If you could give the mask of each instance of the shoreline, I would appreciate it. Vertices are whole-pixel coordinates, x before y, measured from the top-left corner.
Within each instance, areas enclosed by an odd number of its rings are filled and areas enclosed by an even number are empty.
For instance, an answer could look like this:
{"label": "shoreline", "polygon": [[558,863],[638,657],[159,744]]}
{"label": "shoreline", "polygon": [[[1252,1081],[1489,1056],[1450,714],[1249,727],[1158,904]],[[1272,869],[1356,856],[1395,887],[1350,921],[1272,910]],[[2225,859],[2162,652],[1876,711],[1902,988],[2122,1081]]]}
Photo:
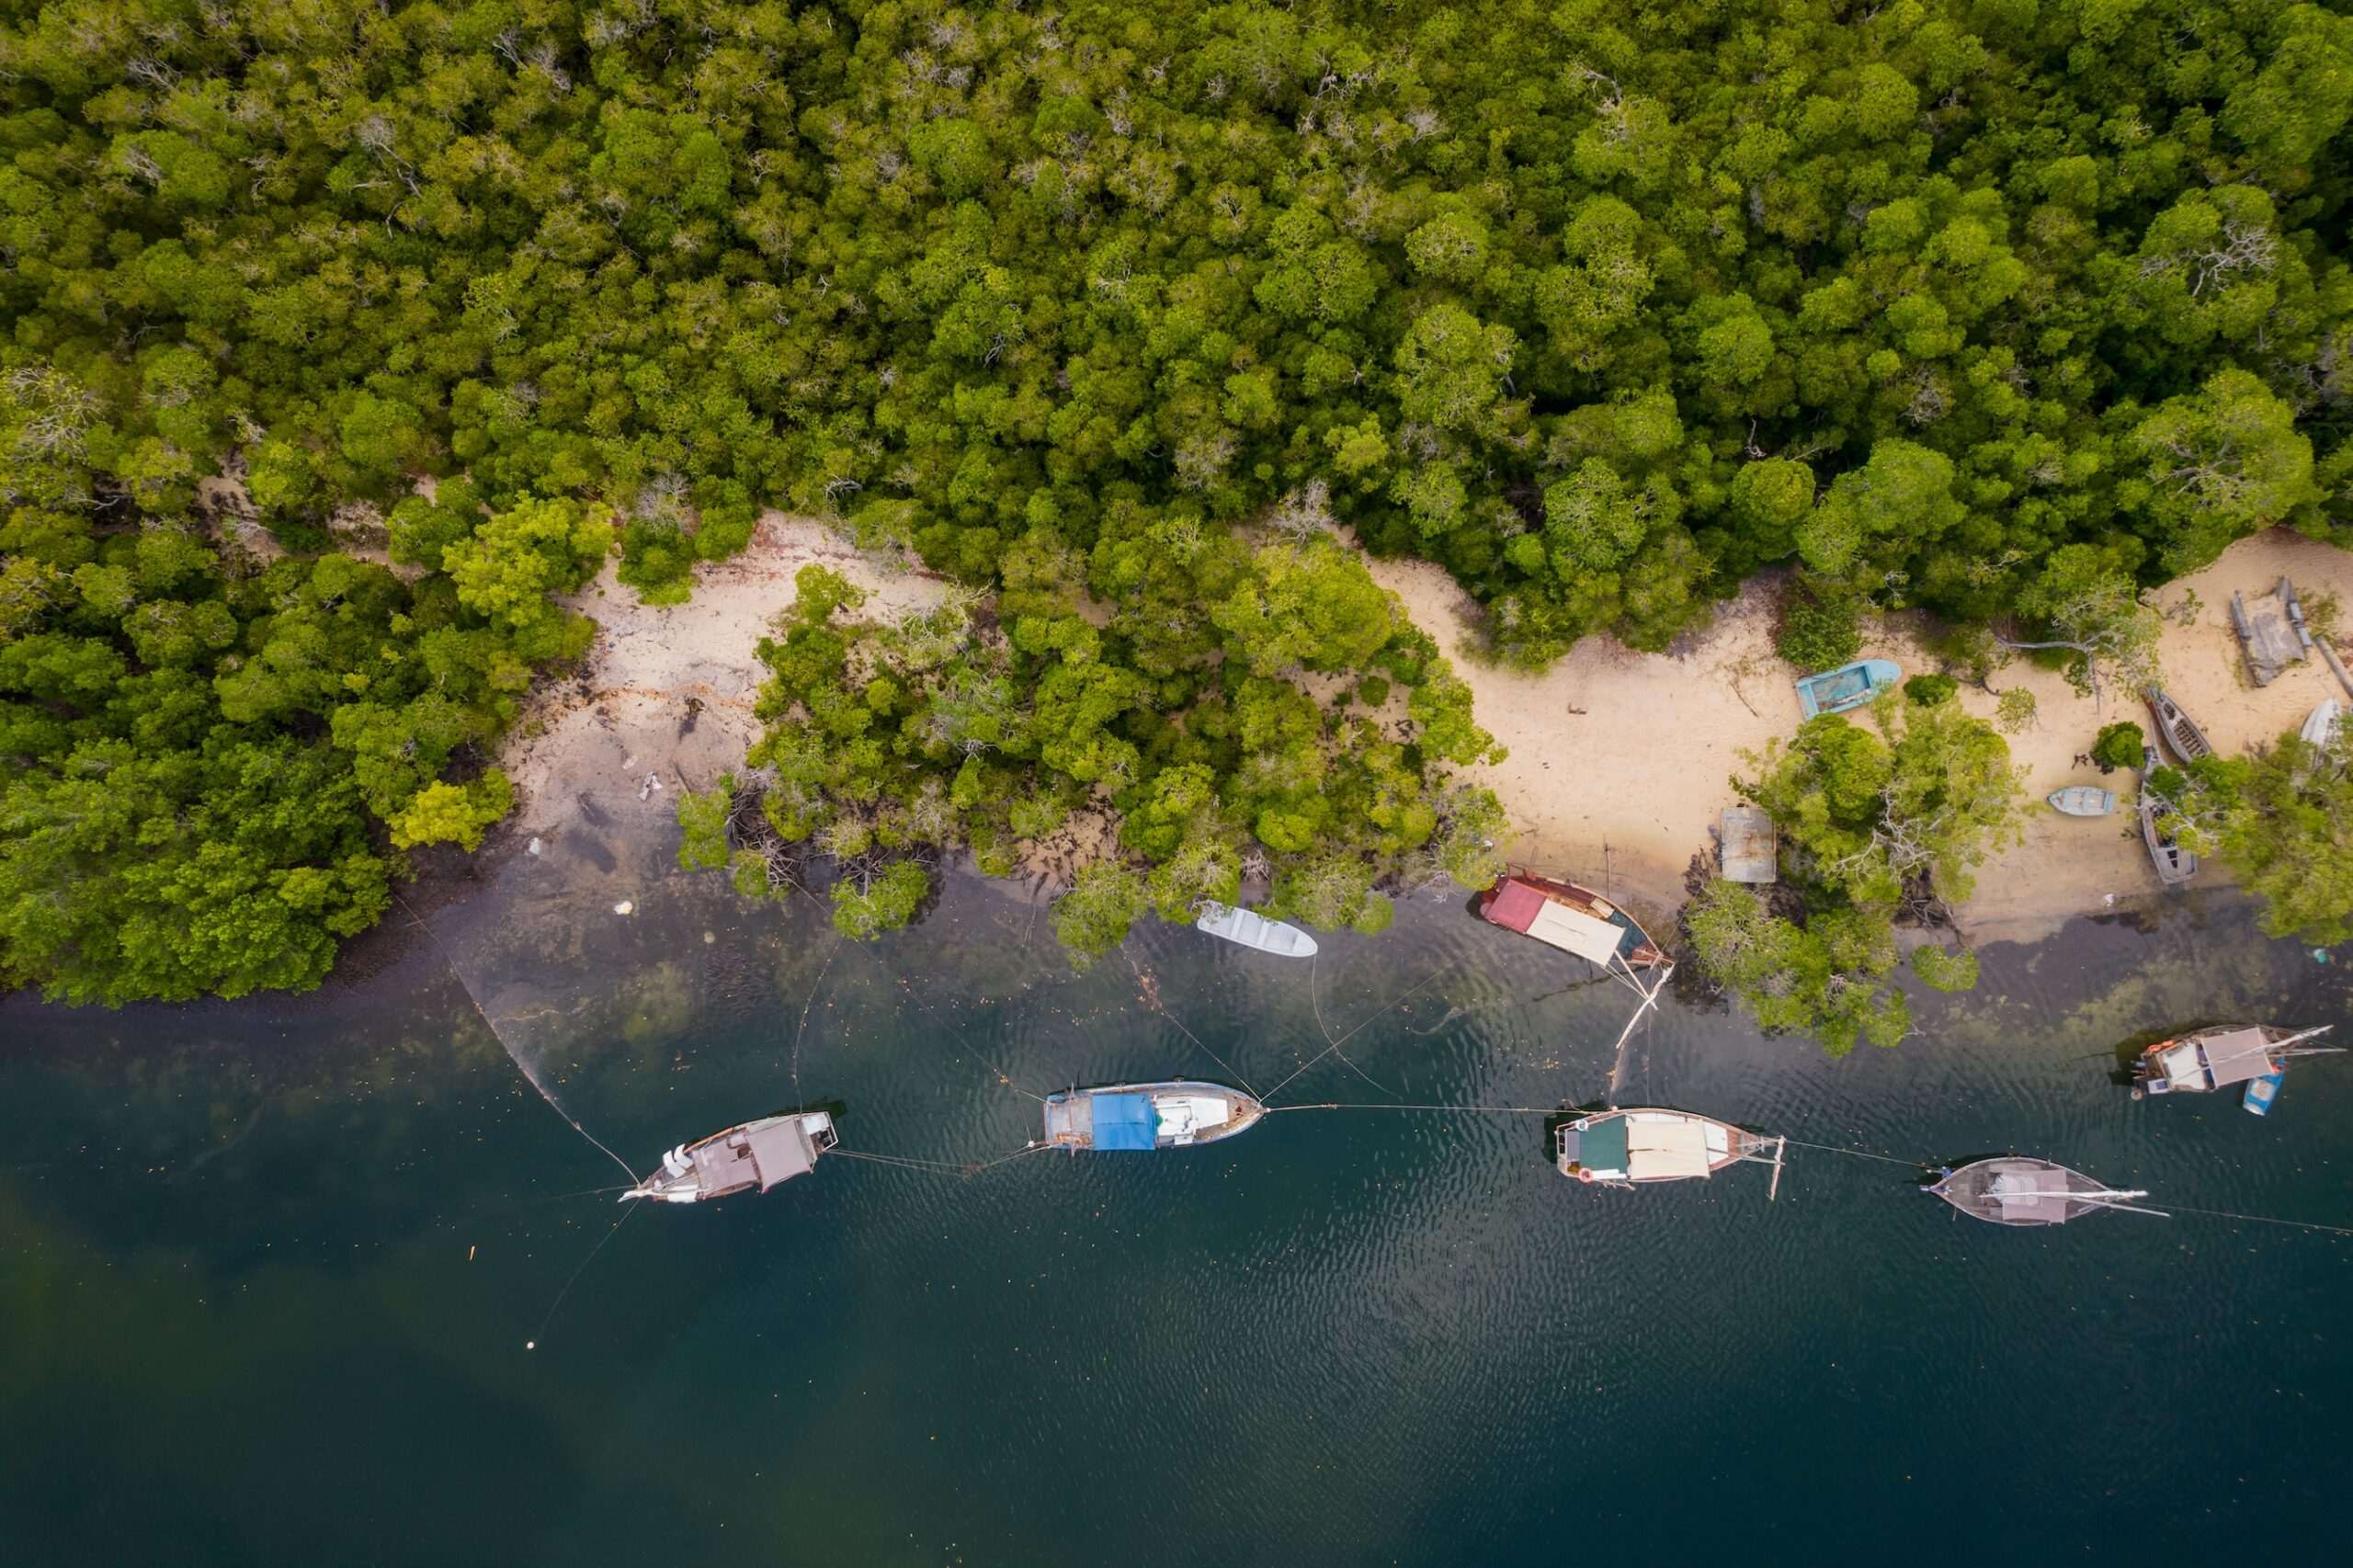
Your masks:
{"label": "shoreline", "polygon": [[[1606,638],[1586,638],[1540,676],[1516,672],[1475,658],[1476,606],[1441,567],[1423,561],[1367,559],[1371,574],[1442,648],[1473,692],[1475,716],[1510,752],[1505,762],[1456,770],[1495,791],[1518,833],[1513,863],[1596,886],[1663,926],[1673,924],[1697,856],[1712,868],[1717,815],[1739,798],[1730,783],[1742,756],[1797,730],[1796,676],[1772,649],[1774,580],[1757,578],[1665,654],[1641,653]],[[615,581],[612,564],[564,604],[597,621],[597,637],[581,668],[533,695],[499,758],[518,790],[518,809],[499,832],[516,846],[574,851],[618,878],[607,833],[652,811],[668,822],[677,788],[709,789],[756,737],[757,641],[794,599],[793,574],[821,562],[870,590],[870,608],[884,613],[937,603],[949,590],[943,578],[856,550],[823,521],[767,512],[740,555],[699,567],[688,604],[648,608]],[[2162,895],[2129,812],[2089,822],[2057,816],[2040,799],[2063,784],[2095,783],[2126,795],[2134,778],[2075,765],[2102,723],[2128,717],[2150,728],[2143,706],[2112,699],[2097,709],[2057,673],[2019,659],[1995,673],[1993,687],[2035,693],[2037,722],[2007,741],[2029,793],[2021,842],[1987,858],[1956,916],[1967,941],[2036,940],[2076,915],[2109,915],[2153,908]],[[2331,594],[2353,606],[2353,554],[2279,528],[2234,543],[2214,565],[2161,589],[2155,600],[2168,614],[2158,653],[2168,688],[2227,754],[2270,743],[2339,687],[2324,663],[2311,658],[2258,689],[2245,674],[2227,610],[2234,588],[2254,600],[2289,575],[2309,607]],[[1051,900],[1099,835],[1070,831],[1028,847],[1016,876],[996,881],[1011,897]],[[1922,616],[1904,614],[1869,621],[1861,656],[1893,658],[1911,676],[1935,667],[1921,645]],[[1990,719],[1995,696],[1964,686],[1963,709]],[[640,850],[631,883],[667,868]],[[2233,885],[2219,867],[2208,867],[2198,890]]]}

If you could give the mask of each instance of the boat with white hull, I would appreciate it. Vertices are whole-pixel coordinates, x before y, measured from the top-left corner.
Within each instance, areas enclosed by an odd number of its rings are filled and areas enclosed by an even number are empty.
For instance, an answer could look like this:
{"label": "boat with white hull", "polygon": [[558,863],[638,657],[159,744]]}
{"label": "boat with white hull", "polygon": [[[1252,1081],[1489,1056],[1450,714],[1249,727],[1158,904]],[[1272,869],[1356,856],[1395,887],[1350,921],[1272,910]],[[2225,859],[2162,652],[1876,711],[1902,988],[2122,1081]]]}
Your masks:
{"label": "boat with white hull", "polygon": [[674,1203],[707,1201],[756,1188],[761,1192],[812,1170],[821,1153],[835,1147],[838,1138],[830,1115],[823,1111],[768,1117],[741,1124],[698,1142],[672,1149],[652,1173],[621,1195],[621,1201],[640,1199]]}
{"label": "boat with white hull", "polygon": [[1174,1080],[1069,1090],[1048,1096],[1043,1104],[1044,1144],[1072,1150],[1139,1152],[1200,1145],[1231,1138],[1257,1124],[1267,1109],[1254,1096],[1224,1085],[1199,1081]]}
{"label": "boat with white hull", "polygon": [[1245,908],[1211,903],[1205,904],[1195,923],[1197,929],[1251,949],[1284,957],[1314,957],[1319,948],[1310,933],[1288,923],[1271,920]]}
{"label": "boat with white hull", "polygon": [[1991,1223],[2015,1227],[2061,1224],[2088,1213],[2109,1209],[2169,1218],[2160,1210],[2132,1207],[2131,1200],[2149,1197],[2147,1191],[2111,1189],[2095,1179],[2052,1162],[2016,1155],[1987,1158],[1940,1171],[1938,1179],[1924,1188],[1966,1215]]}

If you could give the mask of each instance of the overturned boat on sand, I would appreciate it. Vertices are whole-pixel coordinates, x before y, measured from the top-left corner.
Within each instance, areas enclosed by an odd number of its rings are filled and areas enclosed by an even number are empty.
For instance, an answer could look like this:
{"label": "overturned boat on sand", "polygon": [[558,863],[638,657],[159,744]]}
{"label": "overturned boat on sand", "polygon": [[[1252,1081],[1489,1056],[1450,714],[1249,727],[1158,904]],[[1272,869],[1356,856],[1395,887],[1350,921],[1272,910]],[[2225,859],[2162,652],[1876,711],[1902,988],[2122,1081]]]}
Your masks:
{"label": "overturned boat on sand", "polygon": [[2131,1207],[2130,1200],[2149,1197],[2147,1191],[2112,1189],[2085,1175],[2052,1162],[2023,1156],[1999,1156],[1940,1170],[1939,1178],[1925,1188],[1962,1213],[1991,1223],[2011,1226],[2055,1225],[2105,1208],[2169,1218],[2160,1210]]}
{"label": "overturned boat on sand", "polygon": [[1597,1111],[1564,1124],[1556,1134],[1556,1164],[1563,1175],[1582,1183],[1621,1187],[1711,1176],[1718,1171],[1743,1161],[1769,1162],[1774,1171],[1768,1199],[1777,1195],[1786,1140],[1756,1134],[1736,1126],[1696,1114],[1655,1108]]}
{"label": "overturned boat on sand", "polygon": [[1232,1137],[1255,1126],[1267,1109],[1255,1096],[1236,1089],[1202,1081],[1176,1080],[1069,1090],[1048,1096],[1044,1103],[1044,1144],[1072,1150],[1146,1151],[1203,1144]]}
{"label": "overturned boat on sand", "polygon": [[705,1201],[756,1188],[761,1192],[812,1170],[819,1155],[835,1147],[838,1138],[830,1115],[822,1111],[767,1117],[735,1126],[696,1142],[673,1148],[652,1173],[621,1195],[621,1200],[644,1199],[673,1203]]}

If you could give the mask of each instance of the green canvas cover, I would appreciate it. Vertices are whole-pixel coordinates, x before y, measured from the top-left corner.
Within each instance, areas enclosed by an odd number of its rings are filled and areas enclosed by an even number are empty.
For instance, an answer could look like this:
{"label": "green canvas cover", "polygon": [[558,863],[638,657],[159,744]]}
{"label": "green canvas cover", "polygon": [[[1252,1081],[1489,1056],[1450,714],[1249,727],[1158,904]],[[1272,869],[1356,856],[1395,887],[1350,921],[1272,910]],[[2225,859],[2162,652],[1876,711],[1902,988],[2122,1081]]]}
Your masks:
{"label": "green canvas cover", "polygon": [[1597,1170],[1626,1170],[1628,1162],[1628,1144],[1627,1125],[1623,1117],[1612,1117],[1606,1120],[1595,1122],[1585,1129],[1579,1136],[1578,1162],[1586,1168]]}

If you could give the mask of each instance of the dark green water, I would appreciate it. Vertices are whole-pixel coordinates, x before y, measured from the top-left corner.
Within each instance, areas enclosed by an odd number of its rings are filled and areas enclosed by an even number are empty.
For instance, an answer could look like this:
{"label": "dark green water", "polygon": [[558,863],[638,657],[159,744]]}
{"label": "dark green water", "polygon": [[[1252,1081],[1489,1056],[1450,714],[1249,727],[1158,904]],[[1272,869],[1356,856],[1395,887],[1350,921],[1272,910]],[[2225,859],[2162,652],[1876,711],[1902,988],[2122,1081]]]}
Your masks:
{"label": "dark green water", "polygon": [[[1772,1206],[1760,1168],[1637,1195],[1575,1190],[1550,1170],[1535,1118],[1380,1112],[1282,1114],[1235,1142],[1177,1156],[1028,1157],[966,1181],[839,1159],[772,1195],[631,1218],[542,1329],[549,1306],[618,1213],[608,1197],[558,1197],[619,1179],[526,1085],[434,949],[418,943],[375,974],[300,1001],[106,1014],[0,1006],[0,1554],[9,1564],[1554,1562],[1910,1559],[2183,1562],[2326,1547],[2353,1439],[2353,1241],[2217,1219],[2103,1216],[2047,1234],[1973,1225],[1912,1190],[1902,1168],[1799,1149]],[[631,1160],[798,1099],[837,1101],[846,1146],[939,1161],[987,1160],[1035,1135],[1034,1090],[1134,1076],[1227,1074],[1139,998],[1146,990],[1263,1090],[1339,1032],[1435,972],[1426,991],[1352,1040],[1305,1075],[1283,1098],[1551,1104],[1600,1093],[1623,993],[1576,989],[1576,964],[1432,904],[1376,942],[1335,938],[1311,971],[1165,929],[1074,980],[1024,906],[960,885],[925,927],[877,950],[835,949],[813,912],[746,914],[672,879],[629,921],[595,903],[475,900],[435,922],[574,1114]],[[2154,933],[2083,922],[2045,945],[1991,948],[1975,997],[1921,1006],[1923,1039],[1842,1063],[1672,1004],[1641,1040],[1629,1099],[1675,1103],[1807,1140],[1946,1160],[2017,1147],[2197,1207],[2353,1224],[2353,1066],[2327,1057],[2298,1065],[2268,1123],[2224,1097],[2134,1106],[2108,1078],[2114,1046],[2138,1030],[2242,1014],[2308,1024],[2346,1018],[2348,978],[2222,905],[2180,910]]]}

